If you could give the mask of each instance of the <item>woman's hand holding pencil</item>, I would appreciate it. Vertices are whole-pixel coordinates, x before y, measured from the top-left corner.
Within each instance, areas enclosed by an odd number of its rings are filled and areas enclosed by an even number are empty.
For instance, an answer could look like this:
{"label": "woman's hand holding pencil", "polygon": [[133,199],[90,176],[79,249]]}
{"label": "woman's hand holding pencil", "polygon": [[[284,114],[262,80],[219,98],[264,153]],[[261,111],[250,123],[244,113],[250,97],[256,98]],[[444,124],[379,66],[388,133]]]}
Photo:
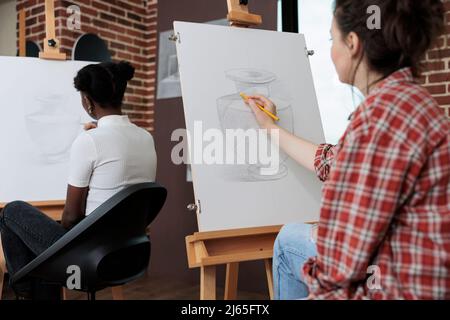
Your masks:
{"label": "woman's hand holding pencil", "polygon": [[280,120],[276,114],[276,106],[272,101],[265,97],[261,95],[246,96],[245,94],[241,94],[242,97],[246,103],[246,104],[250,106],[252,110],[255,114],[256,119],[259,125],[264,129],[268,129],[272,128],[276,121]]}

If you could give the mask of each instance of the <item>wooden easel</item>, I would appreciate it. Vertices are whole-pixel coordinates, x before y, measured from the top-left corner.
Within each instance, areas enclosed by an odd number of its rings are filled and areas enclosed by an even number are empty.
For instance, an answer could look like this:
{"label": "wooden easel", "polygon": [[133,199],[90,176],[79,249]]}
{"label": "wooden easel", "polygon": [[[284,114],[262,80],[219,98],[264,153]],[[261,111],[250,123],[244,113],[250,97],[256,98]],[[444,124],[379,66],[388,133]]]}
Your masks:
{"label": "wooden easel", "polygon": [[19,56],[21,57],[25,57],[26,55],[26,14],[25,9],[21,9],[19,12]]}
{"label": "wooden easel", "polygon": [[43,59],[60,60],[66,60],[66,54],[60,52],[60,45],[59,41],[56,37],[55,26],[55,21],[54,0],[45,0],[45,6],[46,28],[46,37],[44,40],[44,51],[39,53],[39,58]]}
{"label": "wooden easel", "polygon": [[201,268],[200,286],[200,300],[216,300],[216,267],[222,265],[226,265],[226,275],[224,300],[235,300],[237,297],[237,291],[239,262],[264,260],[270,299],[273,299],[272,261],[273,253],[273,246],[276,238],[282,226],[265,227],[208,232],[198,232],[193,235],[186,237],[186,242],[189,268]]}
{"label": "wooden easel", "polygon": [[229,14],[228,12],[227,18],[230,22],[232,26],[247,27],[261,25],[262,23],[262,16],[249,13],[248,4],[248,0],[227,0],[228,8]]}
{"label": "wooden easel", "polygon": [[[200,268],[201,272],[200,283],[200,300],[216,300],[216,272],[217,266],[226,265],[226,275],[224,300],[235,300],[237,297],[237,290],[239,266],[239,262],[254,261],[264,261],[270,298],[273,299],[272,259],[274,242],[282,226],[271,226],[265,227],[209,232],[198,232],[193,235],[186,237],[186,245],[189,268]],[[258,15],[250,14],[248,8],[248,2],[243,0],[227,0],[229,13],[227,17],[232,26],[243,27],[248,27],[262,24],[262,17]]]}

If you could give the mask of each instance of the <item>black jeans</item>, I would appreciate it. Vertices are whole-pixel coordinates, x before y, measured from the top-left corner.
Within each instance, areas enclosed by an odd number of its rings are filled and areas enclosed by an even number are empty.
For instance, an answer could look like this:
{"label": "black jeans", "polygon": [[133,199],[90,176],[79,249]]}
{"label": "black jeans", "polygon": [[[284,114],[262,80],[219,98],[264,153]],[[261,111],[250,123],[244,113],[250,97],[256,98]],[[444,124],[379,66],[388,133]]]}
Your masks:
{"label": "black jeans", "polygon": [[[18,201],[8,204],[0,214],[0,231],[3,249],[5,256],[6,263],[9,274],[13,275],[47,249],[67,232],[61,225],[48,217],[36,208],[24,202]],[[44,284],[41,280],[30,278],[12,286],[17,295],[20,296],[35,299],[51,299],[55,297],[56,287]]]}

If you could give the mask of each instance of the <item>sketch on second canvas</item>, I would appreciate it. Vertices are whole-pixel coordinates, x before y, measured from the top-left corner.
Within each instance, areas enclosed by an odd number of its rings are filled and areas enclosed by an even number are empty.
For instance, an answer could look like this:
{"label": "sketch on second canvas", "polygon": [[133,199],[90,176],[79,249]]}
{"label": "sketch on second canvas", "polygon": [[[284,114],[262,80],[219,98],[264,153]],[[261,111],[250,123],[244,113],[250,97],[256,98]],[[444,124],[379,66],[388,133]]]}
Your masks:
{"label": "sketch on second canvas", "polygon": [[[240,94],[243,93],[247,95],[262,95],[267,97],[273,101],[277,108],[277,113],[280,119],[277,125],[294,134],[294,126],[293,111],[289,100],[286,99],[290,97],[284,92],[280,92],[280,86],[274,86],[274,84],[282,84],[274,73],[266,70],[260,70],[252,68],[242,68],[240,69],[232,69],[225,72],[225,75],[228,80],[233,82],[236,89],[235,93],[224,96],[217,99],[217,105],[220,124],[224,135],[227,129],[257,130],[260,128],[252,111],[244,102]],[[246,157],[247,164],[239,166],[235,165],[224,168],[223,177],[228,180],[245,181],[258,181],[277,180],[286,177],[289,171],[286,165],[284,164],[288,157],[284,152],[280,152],[280,157],[278,167],[278,172],[270,175],[265,175],[261,173],[261,169],[268,166],[260,163],[255,164],[249,163],[249,157]],[[249,146],[247,142],[245,154],[249,154]],[[265,143],[265,141],[257,141],[260,143]]]}
{"label": "sketch on second canvas", "polygon": [[169,30],[160,33],[159,43],[158,78],[157,99],[163,99],[181,97],[180,77],[178,67],[178,62],[176,54],[176,48],[172,41],[168,40],[173,31]]}
{"label": "sketch on second canvas", "polygon": [[68,159],[71,145],[79,133],[81,120],[81,113],[71,108],[68,102],[67,96],[60,94],[41,94],[41,95],[28,98],[30,99],[27,103],[28,107],[25,112],[24,117],[27,130],[29,137],[38,151],[43,160],[50,163],[63,162]]}
{"label": "sketch on second canvas", "polygon": [[0,175],[2,179],[0,186],[0,202],[9,202],[17,200],[34,201],[63,200],[66,196],[69,160],[71,145],[83,128],[82,124],[92,120],[82,107],[80,95],[73,86],[73,80],[78,70],[93,62],[73,61],[52,61],[34,58],[10,57],[0,57],[0,95],[2,99],[2,104],[0,108],[0,144],[6,152],[0,159]]}
{"label": "sketch on second canvas", "polygon": [[[181,97],[181,89],[180,78],[176,48],[175,43],[169,39],[173,32],[175,31],[171,30],[160,32],[159,42],[158,65],[158,76],[157,99],[164,99]],[[209,21],[205,24],[220,25],[227,26],[229,23],[227,19],[220,19],[218,20]]]}

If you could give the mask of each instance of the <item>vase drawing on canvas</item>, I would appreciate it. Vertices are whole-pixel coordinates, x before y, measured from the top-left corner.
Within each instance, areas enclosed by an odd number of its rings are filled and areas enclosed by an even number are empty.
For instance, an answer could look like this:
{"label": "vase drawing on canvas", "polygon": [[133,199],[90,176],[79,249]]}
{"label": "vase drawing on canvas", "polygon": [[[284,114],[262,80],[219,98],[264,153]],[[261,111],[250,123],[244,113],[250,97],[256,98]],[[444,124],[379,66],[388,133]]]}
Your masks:
{"label": "vase drawing on canvas", "polygon": [[[294,117],[291,102],[284,97],[272,84],[278,79],[275,74],[268,71],[248,68],[250,69],[234,69],[226,72],[226,77],[230,80],[234,82],[236,89],[235,93],[221,97],[217,101],[218,112],[221,128],[224,133],[228,129],[259,130],[260,128],[253,112],[250,108],[243,100],[240,94],[251,95],[262,95],[273,101],[277,108],[277,115],[280,119],[276,124],[294,134]],[[257,163],[250,163],[249,159],[246,155],[246,165],[235,165],[227,168],[226,177],[231,180],[248,181],[265,181],[278,180],[284,178],[289,172],[286,162],[288,156],[280,150],[279,155],[278,171],[268,175],[262,173],[262,170],[268,166],[260,163],[259,158]],[[249,154],[249,145],[246,141],[246,153]],[[270,139],[267,139],[268,143],[270,144]]]}
{"label": "vase drawing on canvas", "polygon": [[28,135],[38,151],[41,157],[45,162],[52,163],[64,161],[68,158],[71,145],[76,138],[80,130],[81,115],[74,112],[69,106],[67,99],[64,95],[52,94],[54,95],[39,96],[34,99],[35,103],[31,107],[32,110],[27,110],[25,114],[25,122]]}

